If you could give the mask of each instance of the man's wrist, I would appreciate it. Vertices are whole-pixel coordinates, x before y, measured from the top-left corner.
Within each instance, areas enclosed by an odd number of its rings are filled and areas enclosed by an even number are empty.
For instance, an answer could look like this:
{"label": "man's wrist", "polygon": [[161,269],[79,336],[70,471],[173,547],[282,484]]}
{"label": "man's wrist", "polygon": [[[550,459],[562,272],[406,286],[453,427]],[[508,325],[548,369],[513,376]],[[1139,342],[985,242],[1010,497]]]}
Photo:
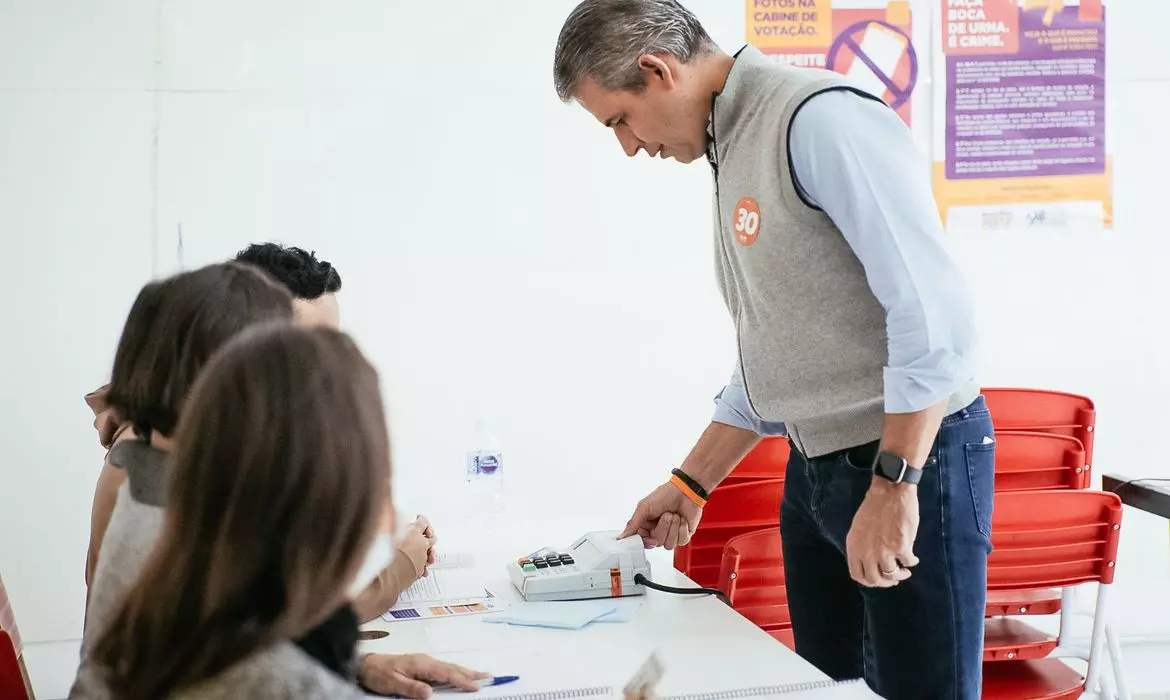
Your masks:
{"label": "man's wrist", "polygon": [[693,478],[681,469],[675,468],[672,472],[670,483],[677,488],[690,500],[699,508],[703,508],[709,498],[709,492]]}
{"label": "man's wrist", "polygon": [[887,444],[883,441],[879,446],[879,454],[884,453],[892,454],[905,460],[907,466],[914,468],[921,469],[925,467],[929,453],[929,448],[924,452],[919,449],[901,445]]}
{"label": "man's wrist", "polygon": [[693,479],[709,493],[730,473],[739,462],[759,441],[760,437],[754,432],[734,426],[714,422],[710,424],[679,468]]}
{"label": "man's wrist", "polygon": [[672,470],[672,474],[681,471],[701,489],[709,495],[722,480],[723,476],[715,473],[715,469],[711,466],[692,459],[684,461],[676,470]]}
{"label": "man's wrist", "polygon": [[895,452],[881,448],[875,456],[872,467],[873,478],[875,483],[882,482],[893,485],[900,485],[915,486],[920,482],[923,475],[923,470],[914,466],[908,461]]}
{"label": "man's wrist", "polygon": [[918,485],[905,482],[894,482],[876,475],[871,478],[871,486],[870,491],[883,495],[905,495],[917,493]]}

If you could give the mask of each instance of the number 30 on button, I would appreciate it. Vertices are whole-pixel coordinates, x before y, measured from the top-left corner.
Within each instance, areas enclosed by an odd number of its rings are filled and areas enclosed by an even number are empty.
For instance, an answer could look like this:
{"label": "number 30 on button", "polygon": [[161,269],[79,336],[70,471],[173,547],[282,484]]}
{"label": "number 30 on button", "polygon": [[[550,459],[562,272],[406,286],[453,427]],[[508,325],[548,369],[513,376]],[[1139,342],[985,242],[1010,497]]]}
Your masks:
{"label": "number 30 on button", "polygon": [[734,210],[732,224],[736,239],[740,245],[749,246],[754,243],[758,235],[761,221],[759,207],[757,201],[751,197],[744,197],[739,200]]}

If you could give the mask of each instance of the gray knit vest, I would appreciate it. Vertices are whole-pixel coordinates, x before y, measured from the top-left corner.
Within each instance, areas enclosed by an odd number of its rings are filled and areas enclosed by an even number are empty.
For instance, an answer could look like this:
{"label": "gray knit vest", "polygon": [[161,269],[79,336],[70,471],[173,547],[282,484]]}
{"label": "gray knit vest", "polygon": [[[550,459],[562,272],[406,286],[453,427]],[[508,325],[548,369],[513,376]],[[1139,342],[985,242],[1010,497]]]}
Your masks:
{"label": "gray knit vest", "polygon": [[[713,99],[709,155],[715,174],[715,242],[717,278],[737,332],[740,365],[750,406],[763,420],[785,422],[796,446],[810,458],[880,439],[884,417],[883,370],[888,358],[885,312],[869,288],[864,269],[840,231],[827,215],[802,200],[792,176],[788,153],[789,128],[797,110],[811,97],[826,90],[853,89],[835,72],[776,65],[750,45],[739,53],[723,90]],[[968,405],[979,393],[975,384],[954,395],[948,413]]]}

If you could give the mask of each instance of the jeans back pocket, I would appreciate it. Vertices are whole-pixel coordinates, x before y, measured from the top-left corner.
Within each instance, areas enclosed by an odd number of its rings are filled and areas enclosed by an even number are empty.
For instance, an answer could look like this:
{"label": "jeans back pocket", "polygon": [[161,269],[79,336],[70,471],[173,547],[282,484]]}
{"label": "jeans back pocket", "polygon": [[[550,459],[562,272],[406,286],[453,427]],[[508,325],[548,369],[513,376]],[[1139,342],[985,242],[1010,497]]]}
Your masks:
{"label": "jeans back pocket", "polygon": [[984,537],[990,537],[994,495],[994,462],[995,442],[965,444],[965,462],[977,528]]}

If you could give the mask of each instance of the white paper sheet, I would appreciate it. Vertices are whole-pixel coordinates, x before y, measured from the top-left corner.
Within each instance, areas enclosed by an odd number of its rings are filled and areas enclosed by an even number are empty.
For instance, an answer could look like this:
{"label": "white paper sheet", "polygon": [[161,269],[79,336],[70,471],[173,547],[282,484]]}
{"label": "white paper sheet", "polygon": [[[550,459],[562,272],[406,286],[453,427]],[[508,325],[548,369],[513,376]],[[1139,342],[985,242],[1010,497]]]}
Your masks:
{"label": "white paper sheet", "polygon": [[440,554],[428,575],[418,580],[400,595],[394,606],[381,616],[383,620],[394,621],[486,613],[505,609],[509,606],[504,600],[493,595],[485,583],[482,572],[474,570],[474,556],[467,554]]}

